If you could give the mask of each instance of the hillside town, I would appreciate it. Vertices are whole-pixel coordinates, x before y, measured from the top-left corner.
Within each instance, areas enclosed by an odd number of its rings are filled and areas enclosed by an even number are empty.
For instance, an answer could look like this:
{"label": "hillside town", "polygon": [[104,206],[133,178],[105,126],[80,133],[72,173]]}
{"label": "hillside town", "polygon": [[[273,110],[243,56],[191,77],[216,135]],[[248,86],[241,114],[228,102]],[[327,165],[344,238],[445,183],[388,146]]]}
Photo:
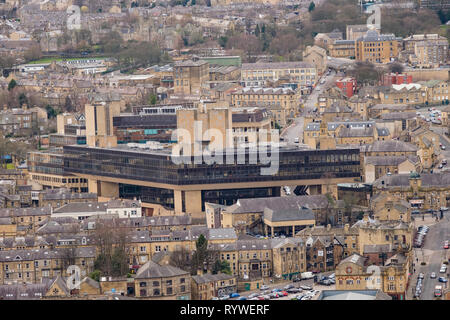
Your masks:
{"label": "hillside town", "polygon": [[450,202],[450,93],[450,3],[438,0],[251,0],[0,0],[0,267],[0,300],[433,300],[450,300],[449,280]]}

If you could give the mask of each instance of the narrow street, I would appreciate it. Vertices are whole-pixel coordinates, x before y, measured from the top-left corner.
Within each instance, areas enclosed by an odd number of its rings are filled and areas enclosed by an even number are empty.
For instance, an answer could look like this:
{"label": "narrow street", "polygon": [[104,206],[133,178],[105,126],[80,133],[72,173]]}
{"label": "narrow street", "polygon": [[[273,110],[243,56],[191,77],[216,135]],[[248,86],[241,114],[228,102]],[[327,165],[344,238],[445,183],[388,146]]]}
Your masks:
{"label": "narrow street", "polygon": [[[303,106],[304,106],[303,113],[298,117],[294,119],[293,123],[282,132],[281,137],[289,144],[295,144],[295,138],[299,138],[300,143],[303,137],[304,121],[304,116],[313,111],[317,107],[318,97],[322,92],[322,90],[332,84],[336,75],[336,71],[332,70],[329,75],[324,74],[317,85],[312,91],[310,95],[305,99]],[[319,83],[325,78],[325,83],[321,84]]]}
{"label": "narrow street", "polygon": [[[423,248],[414,248],[414,256],[413,261],[415,264],[416,271],[411,277],[407,295],[407,299],[411,299],[415,289],[418,275],[422,272],[424,276],[422,288],[422,293],[419,298],[421,300],[434,300],[434,290],[436,285],[442,285],[445,291],[448,287],[448,283],[443,283],[438,281],[439,276],[449,278],[449,270],[445,273],[440,273],[439,270],[444,261],[448,261],[449,255],[449,250],[443,249],[444,240],[450,240],[450,234],[449,230],[450,226],[450,219],[448,211],[447,213],[441,221],[433,224],[427,223],[423,223],[420,218],[415,222],[416,227],[422,224],[430,226],[430,229],[426,236]],[[436,278],[434,279],[430,278],[432,272],[436,273]],[[426,265],[421,265],[421,261],[425,261]]]}

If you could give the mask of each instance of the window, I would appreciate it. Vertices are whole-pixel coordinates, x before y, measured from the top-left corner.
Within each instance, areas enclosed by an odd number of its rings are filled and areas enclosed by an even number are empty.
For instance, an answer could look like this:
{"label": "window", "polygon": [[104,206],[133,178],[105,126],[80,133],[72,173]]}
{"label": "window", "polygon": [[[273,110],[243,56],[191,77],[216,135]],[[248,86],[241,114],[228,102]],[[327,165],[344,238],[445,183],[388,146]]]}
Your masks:
{"label": "window", "polygon": [[160,294],[160,290],[158,289],[154,289],[153,292],[154,297],[155,296],[159,296]]}
{"label": "window", "polygon": [[160,281],[153,281],[153,287],[158,287],[160,285],[159,282]]}
{"label": "window", "polygon": [[140,282],[139,285],[141,287],[146,287],[147,285],[147,283],[145,282]]}
{"label": "window", "polygon": [[180,290],[181,292],[185,292],[185,286],[183,285],[184,286],[180,286]]}
{"label": "window", "polygon": [[172,280],[167,280],[166,283],[167,286],[171,286],[172,284]]}
{"label": "window", "polygon": [[169,295],[173,294],[173,290],[172,287],[168,287],[166,291],[167,294]]}
{"label": "window", "polygon": [[147,291],[145,289],[141,289],[140,292],[140,296],[147,296]]}
{"label": "window", "polygon": [[180,282],[181,284],[185,283],[185,278],[180,278]]}

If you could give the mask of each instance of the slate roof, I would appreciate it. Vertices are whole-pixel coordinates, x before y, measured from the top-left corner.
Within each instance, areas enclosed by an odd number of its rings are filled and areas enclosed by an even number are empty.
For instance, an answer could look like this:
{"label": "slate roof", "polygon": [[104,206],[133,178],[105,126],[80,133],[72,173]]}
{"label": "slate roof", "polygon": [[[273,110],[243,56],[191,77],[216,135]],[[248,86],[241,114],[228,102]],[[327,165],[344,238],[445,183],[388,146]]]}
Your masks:
{"label": "slate roof", "polygon": [[306,208],[296,208],[284,210],[285,209],[274,209],[264,208],[264,219],[273,222],[291,221],[306,220],[314,220],[315,218],[314,212],[310,209]]}
{"label": "slate roof", "polygon": [[281,210],[286,210],[297,209],[300,207],[310,208],[311,210],[324,208],[328,206],[328,200],[326,196],[322,195],[307,195],[303,196],[297,196],[275,197],[240,199],[234,204],[228,207],[226,211],[234,214],[247,213],[263,213],[265,208]]}
{"label": "slate roof", "polygon": [[235,278],[235,276],[230,275],[222,273],[218,274],[210,274],[198,275],[192,276],[192,280],[196,283],[199,284],[203,284],[207,283],[212,282],[227,280]]}
{"label": "slate roof", "polygon": [[297,68],[313,68],[313,65],[307,62],[298,61],[296,62],[274,62],[268,63],[270,62],[254,63],[243,63],[241,69],[244,70],[249,70],[270,69],[276,69]]}
{"label": "slate roof", "polygon": [[190,273],[173,266],[167,265],[162,266],[150,260],[143,265],[136,273],[135,279],[142,279],[161,278],[177,276],[184,276],[182,275],[188,276]]}
{"label": "slate roof", "polygon": [[3,218],[10,217],[31,216],[41,216],[46,215],[50,216],[52,209],[49,205],[45,207],[29,208],[4,208],[0,209],[0,217],[5,217]]}
{"label": "slate roof", "polygon": [[[450,187],[450,172],[431,173],[424,173],[420,175],[422,182],[422,188],[431,187]],[[374,181],[373,186],[376,187],[382,187],[386,188],[393,187],[409,187],[410,174],[395,174],[390,176],[384,176]],[[383,186],[382,181],[385,181]]]}
{"label": "slate roof", "polygon": [[373,144],[365,146],[363,152],[417,152],[418,148],[415,145],[398,140],[389,140],[385,141],[380,140],[373,142]]}

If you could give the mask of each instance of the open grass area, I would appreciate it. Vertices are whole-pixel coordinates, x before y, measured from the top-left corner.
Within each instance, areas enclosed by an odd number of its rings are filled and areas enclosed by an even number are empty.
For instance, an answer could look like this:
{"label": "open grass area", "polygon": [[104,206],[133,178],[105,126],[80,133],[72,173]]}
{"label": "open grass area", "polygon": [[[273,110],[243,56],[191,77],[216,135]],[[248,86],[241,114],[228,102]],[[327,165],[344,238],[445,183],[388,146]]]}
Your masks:
{"label": "open grass area", "polygon": [[84,59],[105,59],[108,57],[91,57],[73,58],[69,58],[63,59],[65,58],[47,57],[49,58],[45,58],[29,62],[28,64],[41,64],[50,63],[54,61],[56,61],[56,62],[65,60],[68,61]]}

